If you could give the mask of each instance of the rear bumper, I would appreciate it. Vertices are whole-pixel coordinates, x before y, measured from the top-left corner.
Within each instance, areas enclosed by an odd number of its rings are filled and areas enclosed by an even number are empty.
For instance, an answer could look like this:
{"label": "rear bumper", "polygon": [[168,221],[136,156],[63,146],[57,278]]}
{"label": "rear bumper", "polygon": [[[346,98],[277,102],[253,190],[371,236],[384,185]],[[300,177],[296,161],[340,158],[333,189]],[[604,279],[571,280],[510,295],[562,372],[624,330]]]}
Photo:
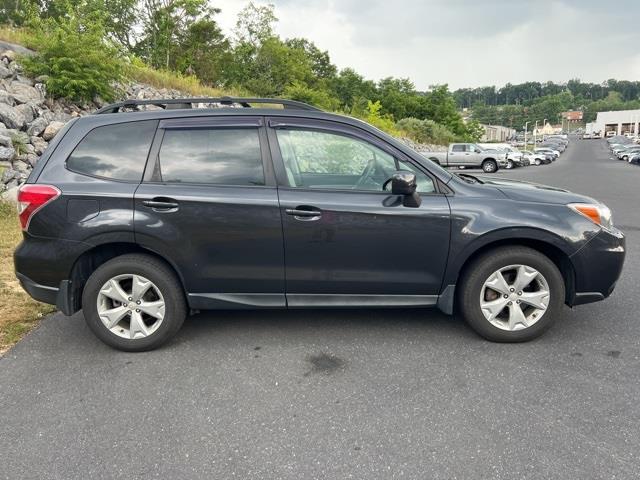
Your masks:
{"label": "rear bumper", "polygon": [[56,305],[59,291],[58,288],[43,285],[39,284],[22,274],[16,272],[16,275],[23,289],[34,299],[41,302]]}
{"label": "rear bumper", "polygon": [[626,244],[624,234],[617,230],[610,231],[602,230],[577,252],[570,257],[575,269],[575,285],[574,292],[568,303],[572,306],[603,300],[611,295],[622,272],[626,251]]}

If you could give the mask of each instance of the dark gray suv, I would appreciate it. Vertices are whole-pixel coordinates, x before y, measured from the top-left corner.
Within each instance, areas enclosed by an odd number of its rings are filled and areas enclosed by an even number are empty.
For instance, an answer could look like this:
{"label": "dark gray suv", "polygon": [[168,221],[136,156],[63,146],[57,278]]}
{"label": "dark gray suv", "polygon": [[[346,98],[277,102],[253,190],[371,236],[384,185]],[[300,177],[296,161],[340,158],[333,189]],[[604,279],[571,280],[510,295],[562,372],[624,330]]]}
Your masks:
{"label": "dark gray suv", "polygon": [[358,120],[324,112],[297,102],[269,99],[206,99],[126,101],[70,123],[54,140],[18,194],[24,239],[15,252],[16,273],[22,285],[35,299],[54,304],[68,316],[82,309],[87,323],[100,339],[118,349],[134,351],[156,348],[177,332],[188,313],[206,309],[275,308],[437,307],[448,315],[458,311],[473,329],[488,340],[514,342],[532,339],[548,329],[564,307],[602,300],[611,294],[621,271],[625,254],[624,235],[613,226],[608,208],[593,199],[551,187],[450,173],[382,132]]}

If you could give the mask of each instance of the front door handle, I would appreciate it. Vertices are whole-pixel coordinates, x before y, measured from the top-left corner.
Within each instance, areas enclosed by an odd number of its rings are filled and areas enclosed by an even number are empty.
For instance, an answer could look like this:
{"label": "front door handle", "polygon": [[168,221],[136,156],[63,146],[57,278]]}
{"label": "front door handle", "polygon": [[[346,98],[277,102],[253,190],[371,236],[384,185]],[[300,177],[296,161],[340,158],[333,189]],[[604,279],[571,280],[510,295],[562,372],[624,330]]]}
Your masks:
{"label": "front door handle", "polygon": [[175,200],[167,198],[155,198],[151,200],[145,200],[141,203],[146,206],[151,208],[155,211],[162,212],[172,212],[177,211],[179,205]]}
{"label": "front door handle", "polygon": [[314,207],[302,205],[295,208],[289,208],[285,209],[285,213],[288,215],[294,216],[295,219],[303,221],[310,221],[317,220],[321,217],[322,213],[321,211]]}

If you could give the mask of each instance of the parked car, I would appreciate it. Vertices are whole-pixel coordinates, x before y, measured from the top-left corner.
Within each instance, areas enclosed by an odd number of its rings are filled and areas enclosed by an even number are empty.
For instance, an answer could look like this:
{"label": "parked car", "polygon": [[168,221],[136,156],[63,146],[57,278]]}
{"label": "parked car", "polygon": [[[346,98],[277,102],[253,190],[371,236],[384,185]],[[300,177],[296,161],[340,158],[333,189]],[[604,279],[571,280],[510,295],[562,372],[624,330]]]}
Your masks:
{"label": "parked car", "polygon": [[545,147],[539,147],[534,149],[535,154],[536,153],[548,153],[552,155],[553,155],[554,160],[558,158],[560,156],[560,152],[557,150],[551,148]]}
{"label": "parked car", "polygon": [[480,168],[487,173],[495,173],[499,168],[507,166],[506,152],[500,152],[496,150],[486,151],[475,143],[451,143],[447,152],[423,152],[423,155],[437,159],[441,166],[450,167],[475,168]]}
{"label": "parked car", "polygon": [[552,157],[541,152],[523,151],[524,158],[525,158],[532,164],[539,166],[544,164],[548,164],[552,162]]}
{"label": "parked car", "polygon": [[618,153],[617,156],[619,160],[628,161],[630,157],[636,153],[640,153],[640,145],[635,145],[633,146],[628,148]]}
{"label": "parked car", "polygon": [[522,153],[516,148],[508,144],[500,143],[490,143],[486,144],[478,144],[481,148],[485,149],[485,152],[490,151],[495,151],[500,152],[506,155],[507,163],[504,168],[509,169],[517,167],[525,166]]}
{"label": "parked car", "polygon": [[616,132],[612,130],[611,131],[607,131],[605,135],[607,136],[605,137],[612,137],[616,135]]}
{"label": "parked car", "polygon": [[[594,199],[557,188],[449,172],[374,127],[348,117],[326,113],[301,103],[274,99],[224,99],[131,100],[112,105],[68,123],[53,140],[18,193],[23,240],[14,253],[16,275],[24,289],[37,300],[56,305],[67,316],[82,309],[89,328],[104,342],[121,350],[138,351],[159,347],[177,332],[189,311],[237,308],[436,307],[450,315],[456,310],[477,333],[493,341],[515,342],[533,339],[548,329],[561,314],[563,302],[571,306],[602,300],[613,292],[625,258],[625,237],[613,224],[609,208]],[[230,108],[187,108],[204,102]],[[150,105],[161,109],[121,112]],[[260,108],[280,103],[286,108]]]}
{"label": "parked car", "polygon": [[640,152],[636,153],[635,153],[629,157],[628,162],[631,164],[640,164]]}

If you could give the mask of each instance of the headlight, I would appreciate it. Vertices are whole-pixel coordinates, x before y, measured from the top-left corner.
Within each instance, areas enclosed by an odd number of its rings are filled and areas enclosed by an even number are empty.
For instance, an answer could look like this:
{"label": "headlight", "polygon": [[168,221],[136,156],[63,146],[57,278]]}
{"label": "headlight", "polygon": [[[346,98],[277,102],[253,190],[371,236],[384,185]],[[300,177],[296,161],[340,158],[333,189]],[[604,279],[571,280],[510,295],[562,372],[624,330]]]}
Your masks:
{"label": "headlight", "polygon": [[593,221],[596,224],[606,228],[613,228],[612,215],[610,209],[604,205],[600,204],[591,204],[576,203],[568,205],[569,208]]}

